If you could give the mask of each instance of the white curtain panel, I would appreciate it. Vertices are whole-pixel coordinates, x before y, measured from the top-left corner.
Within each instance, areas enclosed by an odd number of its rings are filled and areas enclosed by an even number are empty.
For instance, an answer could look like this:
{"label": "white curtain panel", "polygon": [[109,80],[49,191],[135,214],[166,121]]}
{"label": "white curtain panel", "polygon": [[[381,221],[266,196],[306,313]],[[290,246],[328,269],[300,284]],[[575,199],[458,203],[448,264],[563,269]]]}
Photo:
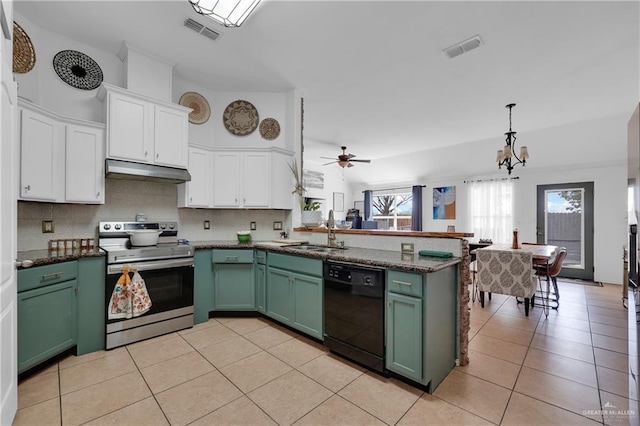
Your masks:
{"label": "white curtain panel", "polygon": [[468,217],[471,221],[470,228],[473,232],[476,239],[491,239],[493,243],[511,243],[513,236],[513,184],[512,180],[490,180],[488,181],[478,181],[469,183],[469,212]]}

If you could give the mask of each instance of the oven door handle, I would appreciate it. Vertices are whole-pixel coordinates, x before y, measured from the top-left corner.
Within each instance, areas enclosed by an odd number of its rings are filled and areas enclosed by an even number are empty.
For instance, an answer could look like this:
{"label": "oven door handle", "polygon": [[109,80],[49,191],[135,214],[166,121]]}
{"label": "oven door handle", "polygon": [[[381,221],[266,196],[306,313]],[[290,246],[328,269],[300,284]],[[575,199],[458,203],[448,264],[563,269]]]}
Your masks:
{"label": "oven door handle", "polygon": [[156,261],[140,262],[108,265],[107,270],[107,274],[109,275],[122,273],[123,266],[128,266],[131,268],[135,268],[139,271],[143,271],[167,269],[182,267],[194,267],[194,258],[185,258],[183,259],[169,259]]}

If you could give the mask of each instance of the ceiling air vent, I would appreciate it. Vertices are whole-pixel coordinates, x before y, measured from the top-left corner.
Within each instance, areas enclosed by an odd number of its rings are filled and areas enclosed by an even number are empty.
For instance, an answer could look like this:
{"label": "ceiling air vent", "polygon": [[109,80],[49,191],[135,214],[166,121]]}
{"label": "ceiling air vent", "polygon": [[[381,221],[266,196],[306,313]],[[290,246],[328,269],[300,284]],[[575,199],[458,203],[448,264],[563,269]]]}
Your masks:
{"label": "ceiling air vent", "polygon": [[216,40],[220,35],[220,34],[210,28],[205,26],[190,18],[189,18],[184,21],[184,26],[212,40]]}
{"label": "ceiling air vent", "polygon": [[467,40],[463,41],[443,50],[443,51],[448,58],[451,59],[476,48],[483,44],[483,42],[480,36],[477,35]]}

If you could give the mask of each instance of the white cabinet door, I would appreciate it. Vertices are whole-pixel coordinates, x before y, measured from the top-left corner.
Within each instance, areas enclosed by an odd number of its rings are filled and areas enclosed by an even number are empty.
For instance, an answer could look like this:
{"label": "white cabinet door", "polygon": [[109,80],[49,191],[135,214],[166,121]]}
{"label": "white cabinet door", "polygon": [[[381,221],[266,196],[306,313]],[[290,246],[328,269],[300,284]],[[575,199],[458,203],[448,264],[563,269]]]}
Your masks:
{"label": "white cabinet door", "polygon": [[66,159],[65,200],[69,202],[90,203],[104,203],[104,133],[102,129],[76,125],[66,125]]}
{"label": "white cabinet door", "polygon": [[213,203],[212,158],[212,152],[194,147],[189,147],[189,162],[188,169],[191,176],[191,181],[178,185],[178,207],[198,207],[203,208],[212,207]]}
{"label": "white cabinet door", "polygon": [[155,145],[154,147],[155,153],[153,161],[157,164],[183,168],[187,168],[188,160],[188,114],[184,112],[161,106],[155,106],[154,125]]}
{"label": "white cabinet door", "polygon": [[146,102],[132,97],[123,96],[117,93],[108,93],[108,106],[109,110],[107,123],[108,127],[108,157],[143,162],[152,162],[154,157],[153,146],[153,106]]}
{"label": "white cabinet door", "polygon": [[241,186],[240,178],[241,174],[240,163],[240,153],[233,153],[222,152],[218,153],[214,153],[214,163],[213,167],[214,185],[214,198],[213,207],[240,207],[239,193]]}
{"label": "white cabinet door", "polygon": [[50,200],[54,201],[60,196],[58,189],[60,177],[63,172],[61,158],[61,124],[47,116],[22,108],[21,115],[21,183],[20,195],[22,199]]}
{"label": "white cabinet door", "polygon": [[271,153],[260,153],[247,153],[243,154],[243,172],[240,177],[243,182],[242,206],[247,207],[269,207],[270,203],[270,187],[271,183],[270,168]]}

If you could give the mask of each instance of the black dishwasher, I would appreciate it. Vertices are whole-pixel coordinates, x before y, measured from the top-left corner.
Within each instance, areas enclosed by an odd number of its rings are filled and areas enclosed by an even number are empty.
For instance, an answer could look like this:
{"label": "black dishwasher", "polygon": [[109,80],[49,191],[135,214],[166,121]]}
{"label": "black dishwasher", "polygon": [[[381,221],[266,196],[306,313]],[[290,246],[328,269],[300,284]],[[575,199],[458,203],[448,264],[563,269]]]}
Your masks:
{"label": "black dishwasher", "polygon": [[384,356],[385,350],[384,332],[385,328],[384,318],[385,270],[361,265],[332,261],[325,261],[323,267],[324,289],[324,344],[336,353],[379,372],[385,372]]}

